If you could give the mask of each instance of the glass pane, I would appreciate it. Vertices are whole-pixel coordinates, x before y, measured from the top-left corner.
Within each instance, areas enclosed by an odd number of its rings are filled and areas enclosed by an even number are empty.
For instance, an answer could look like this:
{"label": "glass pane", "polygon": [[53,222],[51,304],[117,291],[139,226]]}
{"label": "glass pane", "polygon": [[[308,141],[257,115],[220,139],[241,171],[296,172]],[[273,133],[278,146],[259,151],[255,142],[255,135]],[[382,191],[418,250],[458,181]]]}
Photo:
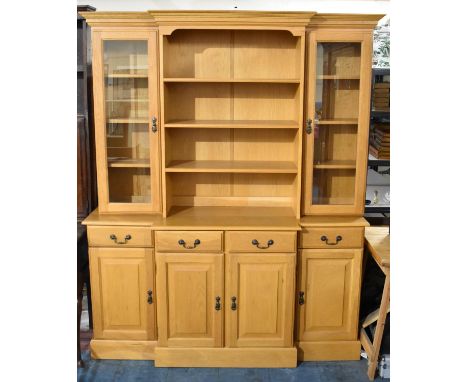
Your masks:
{"label": "glass pane", "polygon": [[109,186],[109,201],[120,203],[151,203],[151,193],[149,127],[148,68],[147,41],[104,41],[104,70],[106,113],[107,150]]}
{"label": "glass pane", "polygon": [[349,205],[354,203],[355,170],[341,169],[314,169],[313,184],[313,204],[340,205]]}
{"label": "glass pane", "polygon": [[313,181],[312,204],[321,204],[348,205],[354,204],[354,196],[359,106],[359,102],[361,47],[360,43],[317,43],[317,55],[314,136]]}

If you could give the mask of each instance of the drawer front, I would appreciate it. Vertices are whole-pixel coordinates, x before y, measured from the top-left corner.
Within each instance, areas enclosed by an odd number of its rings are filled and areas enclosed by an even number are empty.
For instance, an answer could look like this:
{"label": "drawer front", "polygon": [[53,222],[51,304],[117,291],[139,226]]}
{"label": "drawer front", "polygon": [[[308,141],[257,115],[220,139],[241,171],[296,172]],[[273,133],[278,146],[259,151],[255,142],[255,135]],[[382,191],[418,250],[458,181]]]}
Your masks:
{"label": "drawer front", "polygon": [[141,227],[115,226],[93,226],[95,227],[88,226],[87,230],[89,246],[94,247],[152,247],[153,245],[151,232],[151,228]]}
{"label": "drawer front", "polygon": [[325,227],[319,228],[308,228],[303,230],[300,234],[300,248],[327,248],[331,249],[344,248],[363,248],[364,231],[364,227]]}
{"label": "drawer front", "polygon": [[228,252],[274,252],[279,253],[292,252],[296,252],[296,242],[297,232],[271,231],[232,231],[226,233],[226,247]]}
{"label": "drawer front", "polygon": [[223,252],[223,231],[157,231],[155,234],[156,250],[159,252]]}

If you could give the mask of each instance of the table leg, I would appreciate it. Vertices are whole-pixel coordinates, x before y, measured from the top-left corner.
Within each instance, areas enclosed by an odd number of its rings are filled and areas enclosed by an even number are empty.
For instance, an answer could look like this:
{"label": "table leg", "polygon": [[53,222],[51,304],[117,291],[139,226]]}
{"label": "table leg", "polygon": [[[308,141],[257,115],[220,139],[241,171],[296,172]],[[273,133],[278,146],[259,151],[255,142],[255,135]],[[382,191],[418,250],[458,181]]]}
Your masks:
{"label": "table leg", "polygon": [[370,380],[374,380],[375,376],[375,373],[379,356],[382,339],[387,315],[387,311],[390,301],[390,270],[388,269],[386,273],[385,281],[377,323],[376,329],[373,341],[373,345],[374,351],[372,355],[369,360],[368,372],[368,376]]}

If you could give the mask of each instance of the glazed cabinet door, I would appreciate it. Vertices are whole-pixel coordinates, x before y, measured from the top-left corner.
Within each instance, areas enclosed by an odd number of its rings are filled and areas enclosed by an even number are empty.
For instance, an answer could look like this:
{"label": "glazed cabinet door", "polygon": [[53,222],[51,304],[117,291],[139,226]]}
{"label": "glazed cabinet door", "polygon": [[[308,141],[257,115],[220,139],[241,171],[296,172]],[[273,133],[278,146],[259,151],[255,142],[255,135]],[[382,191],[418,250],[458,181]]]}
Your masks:
{"label": "glazed cabinet door", "polygon": [[153,250],[141,248],[89,248],[94,324],[94,339],[132,340],[155,340],[155,305],[153,301],[154,285],[154,270]]}
{"label": "glazed cabinet door", "polygon": [[362,250],[320,250],[308,249],[300,251],[299,279],[297,298],[298,303],[299,331],[298,336],[300,341],[351,340],[356,340],[357,334],[359,307],[359,296],[361,277]]}
{"label": "glazed cabinet door", "polygon": [[318,31],[309,33],[308,44],[309,59],[307,64],[308,82],[307,100],[305,110],[305,135],[303,210],[304,214],[363,214],[364,208],[367,166],[371,80],[372,32],[334,32]]}
{"label": "glazed cabinet door", "polygon": [[158,310],[159,346],[178,347],[221,347],[224,303],[223,294],[223,254],[205,254],[201,253],[191,254],[177,253],[165,254],[160,253],[156,254],[157,270],[156,280],[158,293]]}
{"label": "glazed cabinet door", "polygon": [[295,272],[295,253],[280,254],[266,253],[262,254],[238,253],[227,254],[226,266],[226,347],[292,347],[293,317],[293,303]]}
{"label": "glazed cabinet door", "polygon": [[101,212],[148,211],[161,212],[160,183],[159,138],[157,47],[157,32],[145,31],[94,31],[93,36],[93,71],[96,150],[99,207]]}

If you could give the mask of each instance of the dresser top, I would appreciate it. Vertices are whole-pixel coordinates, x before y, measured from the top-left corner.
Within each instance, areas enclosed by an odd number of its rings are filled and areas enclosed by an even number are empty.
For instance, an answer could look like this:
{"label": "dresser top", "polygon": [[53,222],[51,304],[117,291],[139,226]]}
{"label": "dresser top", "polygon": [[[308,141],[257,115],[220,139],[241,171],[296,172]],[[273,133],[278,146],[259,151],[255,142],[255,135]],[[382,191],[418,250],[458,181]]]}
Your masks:
{"label": "dresser top", "polygon": [[240,26],[249,26],[266,29],[270,26],[283,27],[315,27],[373,29],[381,18],[386,15],[380,14],[330,14],[326,13],[320,14],[312,11],[302,12],[294,11],[286,12],[271,11],[209,10],[205,11],[195,10],[150,10],[146,12],[80,12],[90,26],[130,27],[139,26],[147,27],[170,26],[198,26],[203,25],[212,27],[221,26],[233,27]]}

